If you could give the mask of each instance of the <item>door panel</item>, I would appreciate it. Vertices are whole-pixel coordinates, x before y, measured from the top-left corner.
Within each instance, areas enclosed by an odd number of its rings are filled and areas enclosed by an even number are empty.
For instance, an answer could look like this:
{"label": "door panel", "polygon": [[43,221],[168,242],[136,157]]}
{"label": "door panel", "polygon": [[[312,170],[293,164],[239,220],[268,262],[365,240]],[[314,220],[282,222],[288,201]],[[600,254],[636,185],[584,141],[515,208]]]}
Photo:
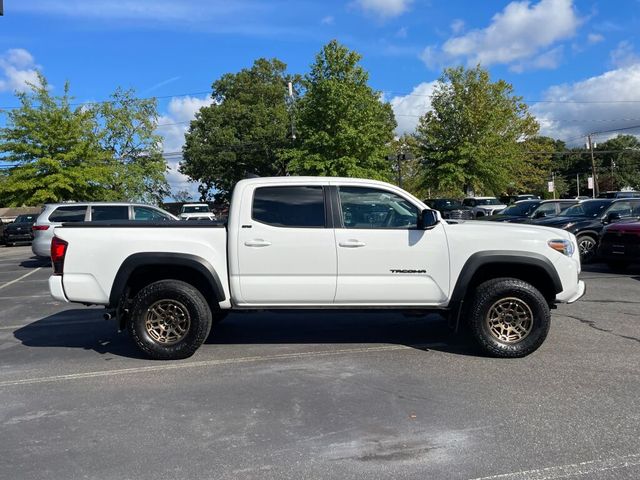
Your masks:
{"label": "door panel", "polygon": [[394,192],[361,187],[340,187],[339,192],[341,210],[345,227],[336,229],[336,240],[338,260],[338,277],[335,304],[358,303],[362,304],[437,305],[446,301],[449,287],[449,261],[445,230],[441,224],[430,230],[417,229],[417,220],[421,209]]}
{"label": "door panel", "polygon": [[251,218],[244,220],[239,232],[238,242],[240,289],[244,303],[260,305],[297,304],[328,304],[333,302],[335,296],[337,265],[334,230],[326,227],[323,187],[318,186],[257,187],[251,202]]}

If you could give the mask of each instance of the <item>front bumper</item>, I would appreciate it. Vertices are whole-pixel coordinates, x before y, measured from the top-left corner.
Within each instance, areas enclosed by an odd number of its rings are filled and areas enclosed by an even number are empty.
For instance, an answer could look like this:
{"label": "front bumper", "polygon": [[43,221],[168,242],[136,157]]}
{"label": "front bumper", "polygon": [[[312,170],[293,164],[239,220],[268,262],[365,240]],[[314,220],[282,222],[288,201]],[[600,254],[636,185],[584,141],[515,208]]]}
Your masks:
{"label": "front bumper", "polygon": [[29,233],[24,233],[4,232],[4,240],[6,243],[23,242],[32,242],[33,236]]}
{"label": "front bumper", "polygon": [[50,295],[56,300],[63,302],[69,302],[65,294],[62,281],[62,276],[58,275],[51,275],[48,280]]}
{"label": "front bumper", "polygon": [[564,291],[555,298],[560,303],[565,303],[570,304],[575,302],[585,295],[586,291],[586,284],[582,281],[578,281],[575,289],[568,291]]}

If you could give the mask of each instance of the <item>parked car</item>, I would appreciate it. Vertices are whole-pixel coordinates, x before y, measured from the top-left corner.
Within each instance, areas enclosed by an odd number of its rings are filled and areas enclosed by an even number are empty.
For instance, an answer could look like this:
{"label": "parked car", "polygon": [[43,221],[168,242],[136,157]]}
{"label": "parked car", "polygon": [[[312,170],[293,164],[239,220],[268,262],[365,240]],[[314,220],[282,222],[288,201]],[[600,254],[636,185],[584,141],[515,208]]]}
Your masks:
{"label": "parked car", "polygon": [[493,215],[505,209],[507,206],[495,197],[468,197],[463,200],[463,205],[470,208],[476,218]]}
{"label": "parked car", "polygon": [[200,219],[205,217],[210,220],[215,220],[216,218],[215,214],[211,210],[208,204],[204,203],[197,204],[186,204],[182,206],[180,214],[180,220],[186,220],[195,217]]}
{"label": "parked car", "polygon": [[[539,223],[539,219],[554,217],[562,213],[569,207],[579,202],[576,200],[530,200],[531,204],[522,204],[525,206],[520,208],[526,209],[526,215],[521,215],[512,214],[501,216],[506,213],[506,209],[499,214],[491,217],[485,218],[482,220],[496,221],[500,221],[512,223]],[[535,204],[535,208],[528,208],[534,206]],[[519,202],[513,207],[521,203]]]}
{"label": "parked car", "polygon": [[560,228],[576,235],[583,263],[591,262],[596,256],[599,238],[604,226],[625,219],[631,219],[640,217],[640,198],[638,199],[597,199],[585,200],[568,210],[561,216],[550,219],[543,219],[534,223],[539,225]]}
{"label": "parked car", "polygon": [[123,220],[150,221],[178,221],[177,217],[157,207],[148,205],[119,202],[108,203],[104,202],[92,202],[88,203],[47,204],[32,227],[34,236],[32,244],[32,250],[35,255],[43,257],[49,257],[54,228],[65,223],[89,222]]}
{"label": "parked car", "polygon": [[32,227],[38,215],[36,214],[21,214],[23,215],[18,215],[14,221],[5,225],[2,235],[5,245],[9,246],[18,243],[31,243],[33,239]]}
{"label": "parked car", "polygon": [[479,219],[490,221],[516,223],[521,223],[529,219],[532,213],[542,202],[541,200],[537,200],[523,200],[519,201],[514,204],[509,206],[498,214],[482,217]]}
{"label": "parked car", "polygon": [[640,198],[640,192],[634,191],[607,191],[605,192],[601,192],[598,196],[598,198]]}
{"label": "parked car", "polygon": [[636,220],[623,221],[605,226],[601,235],[598,250],[599,257],[606,262],[610,269],[617,272],[623,271],[629,266],[634,263],[640,263],[640,223]]}
{"label": "parked car", "polygon": [[471,208],[464,206],[460,200],[449,198],[438,198],[434,199],[428,199],[423,202],[431,208],[440,212],[443,218],[448,219],[463,220],[474,219],[475,217]]}
{"label": "parked car", "polygon": [[500,357],[520,357],[535,351],[543,342],[550,326],[550,308],[556,303],[572,303],[584,295],[584,282],[578,279],[580,264],[575,237],[567,232],[529,225],[488,225],[482,222],[443,223],[440,214],[397,186],[377,181],[349,178],[303,177],[243,179],[234,187],[228,225],[199,222],[154,223],[145,228],[131,228],[130,223],[118,222],[110,225],[109,235],[90,222],[69,224],[56,228],[52,249],[53,274],[49,280],[50,293],[57,300],[106,306],[105,318],[116,318],[142,352],[155,359],[176,359],[190,357],[208,337],[212,325],[230,310],[313,308],[396,308],[440,311],[449,317],[452,328],[467,328],[484,353]]}
{"label": "parked car", "polygon": [[511,205],[523,200],[540,200],[540,196],[532,194],[518,194],[516,195],[509,195],[501,196],[500,199],[502,202],[508,205]]}
{"label": "parked car", "polygon": [[4,244],[4,234],[3,236],[5,226],[6,224],[0,218],[0,244]]}

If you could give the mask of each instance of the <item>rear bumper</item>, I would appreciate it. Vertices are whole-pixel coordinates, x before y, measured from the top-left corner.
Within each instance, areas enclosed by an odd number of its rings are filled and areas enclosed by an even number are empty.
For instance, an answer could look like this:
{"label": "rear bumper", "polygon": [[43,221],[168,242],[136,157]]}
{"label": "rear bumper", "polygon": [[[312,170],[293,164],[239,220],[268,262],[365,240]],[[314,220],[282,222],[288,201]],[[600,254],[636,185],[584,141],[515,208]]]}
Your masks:
{"label": "rear bumper", "polygon": [[56,300],[64,302],[70,302],[66,297],[63,286],[62,280],[62,276],[58,275],[51,275],[48,281],[50,293],[52,297]]}

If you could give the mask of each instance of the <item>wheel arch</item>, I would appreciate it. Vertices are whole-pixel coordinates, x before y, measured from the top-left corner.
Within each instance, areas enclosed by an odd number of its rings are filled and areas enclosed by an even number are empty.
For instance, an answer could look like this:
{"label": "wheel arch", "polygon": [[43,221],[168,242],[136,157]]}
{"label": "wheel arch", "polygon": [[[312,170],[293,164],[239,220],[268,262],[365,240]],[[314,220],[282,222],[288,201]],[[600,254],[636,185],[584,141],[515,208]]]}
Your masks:
{"label": "wheel arch", "polygon": [[449,307],[451,313],[450,321],[455,329],[459,328],[460,318],[467,295],[476,286],[485,281],[493,278],[506,277],[516,278],[528,282],[538,289],[551,306],[555,298],[556,294],[560,293],[563,289],[561,280],[552,262],[542,255],[532,252],[506,251],[486,251],[473,254],[464,265],[459,275],[453,290]]}
{"label": "wheel arch", "polygon": [[147,252],[132,254],[124,260],[116,275],[110,292],[109,303],[109,308],[117,308],[124,296],[132,296],[145,286],[155,281],[166,279],[173,279],[182,280],[196,287],[204,296],[213,308],[218,306],[212,303],[226,301],[224,289],[221,280],[212,265],[206,260],[195,255],[182,253]]}

